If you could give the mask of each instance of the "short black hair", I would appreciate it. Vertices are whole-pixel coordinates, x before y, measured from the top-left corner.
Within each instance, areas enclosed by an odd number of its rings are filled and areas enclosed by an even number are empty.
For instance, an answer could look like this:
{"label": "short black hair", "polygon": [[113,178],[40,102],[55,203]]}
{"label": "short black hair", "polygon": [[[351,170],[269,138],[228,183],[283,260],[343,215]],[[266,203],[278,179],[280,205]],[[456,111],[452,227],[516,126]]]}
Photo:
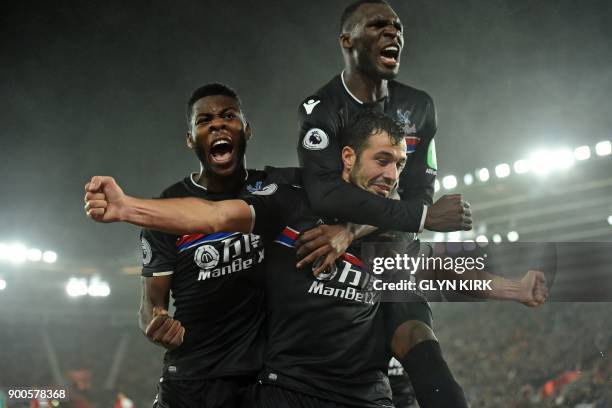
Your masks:
{"label": "short black hair", "polygon": [[358,114],[354,120],[340,131],[340,137],[342,142],[342,146],[350,146],[356,153],[358,157],[367,146],[370,136],[383,131],[388,134],[394,145],[399,144],[405,137],[405,133],[403,127],[395,120],[382,112],[369,109]]}
{"label": "short black hair", "polygon": [[186,113],[188,128],[190,125],[193,112],[193,105],[200,99],[209,96],[223,95],[228,96],[236,100],[239,108],[242,112],[241,101],[237,93],[230,87],[221,83],[216,82],[204,85],[195,89],[188,100]]}
{"label": "short black hair", "polygon": [[351,21],[350,28],[348,26],[349,21],[355,12],[358,8],[365,4],[382,4],[386,5],[390,7],[389,3],[384,0],[357,0],[346,7],[343,12],[341,16],[340,23],[340,34],[347,31],[350,31],[354,22]]}

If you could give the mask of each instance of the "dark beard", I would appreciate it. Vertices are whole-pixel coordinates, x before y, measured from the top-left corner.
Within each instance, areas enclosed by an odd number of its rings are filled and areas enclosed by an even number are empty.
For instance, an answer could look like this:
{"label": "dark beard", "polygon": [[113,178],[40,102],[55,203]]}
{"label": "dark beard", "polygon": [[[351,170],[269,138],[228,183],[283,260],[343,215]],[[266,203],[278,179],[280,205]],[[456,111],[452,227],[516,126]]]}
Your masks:
{"label": "dark beard", "polygon": [[366,50],[360,50],[358,57],[359,70],[366,74],[369,78],[379,80],[391,80],[397,77],[397,73],[393,72],[381,72],[375,64],[371,61],[369,54]]}
{"label": "dark beard", "polygon": [[200,145],[196,143],[195,146],[195,152],[203,168],[203,174],[208,178],[230,178],[236,175],[236,173],[243,172],[244,168],[244,156],[246,149],[246,136],[243,128],[240,133],[237,158],[239,161],[233,173],[227,175],[221,175],[215,172],[214,168],[210,163],[206,153]]}

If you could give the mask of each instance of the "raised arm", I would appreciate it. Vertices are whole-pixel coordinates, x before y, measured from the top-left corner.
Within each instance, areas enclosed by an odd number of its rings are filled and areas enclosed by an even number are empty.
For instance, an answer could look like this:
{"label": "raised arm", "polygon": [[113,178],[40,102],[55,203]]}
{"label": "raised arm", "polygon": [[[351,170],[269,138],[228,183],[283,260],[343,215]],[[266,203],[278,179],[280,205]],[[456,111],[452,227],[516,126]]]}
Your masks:
{"label": "raised arm", "polygon": [[241,200],[232,200],[213,202],[195,198],[157,199],[140,199],[126,195],[112,177],[102,176],[94,176],[85,187],[85,210],[88,216],[98,222],[106,223],[115,222],[125,222],[144,227],[174,234],[187,234],[200,233],[207,234],[222,231],[251,232],[253,221],[253,214],[250,206]]}
{"label": "raised arm", "polygon": [[300,110],[300,133],[298,145],[298,155],[302,172],[303,184],[315,212],[324,216],[338,218],[344,221],[360,224],[367,224],[386,229],[399,229],[410,232],[419,232],[421,225],[421,220],[425,210],[421,201],[396,201],[373,195],[341,179],[342,164],[341,159],[341,149],[339,137],[339,120],[327,111],[326,101],[322,101],[308,114],[301,105]]}

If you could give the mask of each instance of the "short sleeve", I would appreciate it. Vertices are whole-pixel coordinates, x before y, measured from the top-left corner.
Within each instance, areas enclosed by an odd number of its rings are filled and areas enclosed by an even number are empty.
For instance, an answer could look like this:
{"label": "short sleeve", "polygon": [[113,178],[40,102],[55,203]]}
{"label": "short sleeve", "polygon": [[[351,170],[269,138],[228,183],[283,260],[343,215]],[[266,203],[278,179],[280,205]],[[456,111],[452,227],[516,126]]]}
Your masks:
{"label": "short sleeve", "polygon": [[177,236],[153,230],[143,229],[140,234],[142,250],[142,276],[146,277],[170,275],[174,272],[177,259],[177,251],[176,246]]}

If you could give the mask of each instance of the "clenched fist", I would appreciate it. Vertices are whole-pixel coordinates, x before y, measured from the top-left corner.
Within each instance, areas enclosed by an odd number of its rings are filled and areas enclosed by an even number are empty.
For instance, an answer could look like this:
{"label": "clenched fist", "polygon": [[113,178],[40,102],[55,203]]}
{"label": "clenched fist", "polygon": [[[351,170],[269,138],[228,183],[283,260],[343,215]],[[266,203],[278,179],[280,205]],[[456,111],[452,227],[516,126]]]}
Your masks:
{"label": "clenched fist", "polygon": [[431,231],[443,232],[447,232],[463,230],[467,231],[472,229],[472,221],[470,205],[467,201],[464,201],[461,194],[454,194],[450,195],[444,195],[428,208],[425,223],[425,228]]}
{"label": "clenched fist", "polygon": [[121,221],[123,206],[126,196],[114,179],[114,178],[106,176],[94,176],[85,186],[85,194],[84,198],[85,204],[84,208],[87,216],[96,221],[106,223]]}
{"label": "clenched fist", "polygon": [[544,273],[540,271],[529,270],[521,280],[520,283],[521,288],[518,301],[529,307],[536,307],[542,305],[546,300],[548,296],[548,288],[546,284],[546,279]]}
{"label": "clenched fist", "polygon": [[172,317],[168,315],[168,311],[162,308],[154,307],[153,310],[153,317],[151,321],[145,329],[145,335],[153,342],[170,350],[176,348],[182,344],[184,339],[185,329],[178,320],[173,319]]}

